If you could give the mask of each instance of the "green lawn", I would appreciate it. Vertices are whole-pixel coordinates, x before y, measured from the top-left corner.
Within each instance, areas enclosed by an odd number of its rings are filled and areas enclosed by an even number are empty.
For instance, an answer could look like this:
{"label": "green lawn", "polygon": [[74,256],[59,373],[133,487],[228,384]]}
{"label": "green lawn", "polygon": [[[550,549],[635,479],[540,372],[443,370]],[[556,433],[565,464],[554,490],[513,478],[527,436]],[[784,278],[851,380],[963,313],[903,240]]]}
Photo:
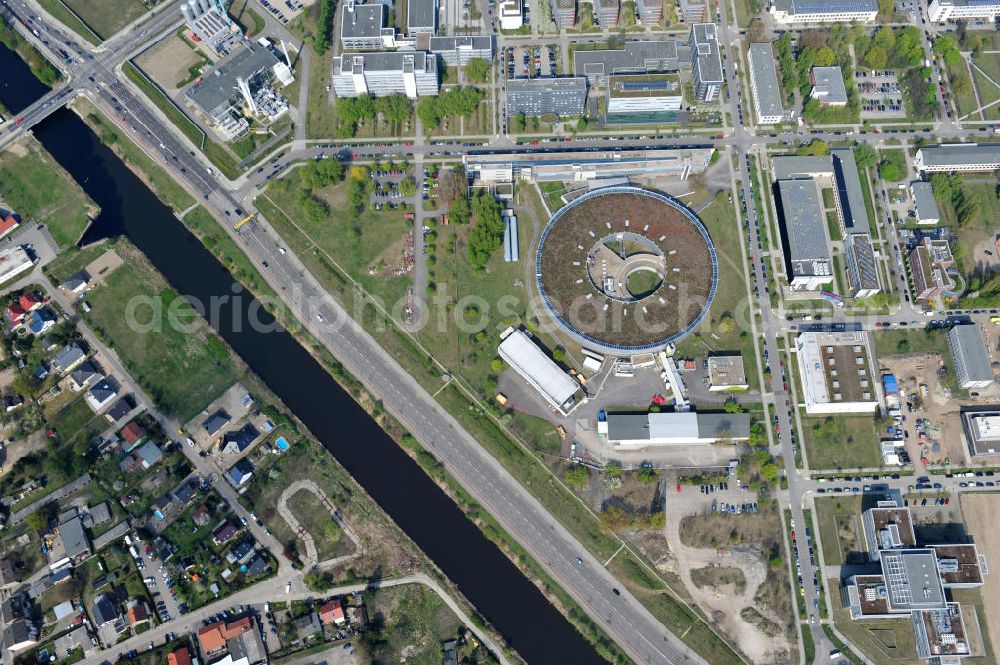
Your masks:
{"label": "green lawn", "polygon": [[287,188],[273,184],[257,200],[258,206],[265,202],[280,210],[273,215],[265,205],[262,209],[268,220],[296,253],[316,275],[322,279],[321,262],[333,261],[365,287],[366,291],[382,299],[388,309],[396,306],[405,295],[410,279],[408,275],[396,276],[369,273],[369,269],[375,267],[383,260],[387,266],[402,258],[402,244],[410,226],[402,210],[365,210],[356,216],[346,212],[346,182],[313,191],[315,195],[325,201],[333,212],[321,222],[307,222],[300,213],[295,201],[299,183],[299,170],[294,170],[282,179],[288,182]]}
{"label": "green lawn", "polygon": [[759,382],[756,373],[755,351],[750,326],[752,313],[746,290],[746,267],[742,259],[741,248],[742,237],[733,205],[729,203],[725,194],[720,194],[710,206],[698,213],[713,240],[718,257],[719,271],[718,288],[709,313],[696,333],[691,334],[677,345],[678,355],[690,357],[705,356],[707,351],[740,351],[744,358],[750,390],[757,389]]}
{"label": "green lawn", "polygon": [[[115,249],[126,259],[126,263],[110,274],[101,285],[87,294],[92,310],[82,315],[99,335],[115,349],[131,373],[165,412],[185,422],[198,412],[236,381],[236,368],[226,346],[204,322],[195,316],[193,312],[131,246],[120,242]],[[160,322],[153,318],[155,312],[159,312]],[[135,314],[130,322],[130,312]]]}
{"label": "green lawn", "polygon": [[[320,562],[349,552],[354,548],[343,535],[329,511],[316,495],[308,490],[301,490],[290,496],[287,505],[303,527],[313,538],[317,551]],[[347,547],[339,546],[342,540]]]}
{"label": "green lawn", "polygon": [[[971,88],[966,94],[960,94],[955,91],[953,84],[951,87],[958,110],[960,116],[970,113],[977,108],[975,90]],[[964,57],[958,64],[947,66],[949,80],[953,83],[958,76],[968,76],[966,61]],[[972,117],[972,119],[978,119],[978,115]],[[974,85],[979,86],[978,79]]]}
{"label": "green lawn", "polygon": [[102,141],[107,145],[127,164],[137,170],[140,177],[162,201],[179,213],[195,203],[194,199],[176,180],[157,164],[123,132],[87,99],[83,98],[75,102],[80,105],[79,110],[84,119]]}
{"label": "green lawn", "polygon": [[[901,182],[907,178],[907,170],[906,155],[903,149],[899,148],[883,148],[879,152],[882,162],[880,169],[880,175],[888,182]],[[886,163],[893,164],[897,173],[896,177],[890,179],[885,177],[882,173]]]}
{"label": "green lawn", "polygon": [[330,60],[329,56],[320,56],[313,53],[308,74],[310,83],[306,112],[306,133],[309,138],[332,138],[337,136],[337,120],[335,111],[328,103],[329,93],[325,90],[329,85]]}
{"label": "green lawn", "polygon": [[827,566],[836,566],[855,561],[853,554],[864,551],[863,533],[861,519],[862,498],[857,495],[819,497],[815,498],[816,526],[822,551],[823,564]]}
{"label": "green lawn", "polygon": [[862,467],[881,467],[878,430],[873,416],[806,417],[802,416],[802,437],[808,465],[810,469],[852,469]]}
{"label": "green lawn", "polygon": [[88,213],[96,213],[97,206],[76,183],[51,157],[40,145],[31,141],[27,154],[19,155],[12,151],[0,152],[0,193],[6,204],[27,224],[45,222],[50,232],[61,249],[75,244],[89,224]]}

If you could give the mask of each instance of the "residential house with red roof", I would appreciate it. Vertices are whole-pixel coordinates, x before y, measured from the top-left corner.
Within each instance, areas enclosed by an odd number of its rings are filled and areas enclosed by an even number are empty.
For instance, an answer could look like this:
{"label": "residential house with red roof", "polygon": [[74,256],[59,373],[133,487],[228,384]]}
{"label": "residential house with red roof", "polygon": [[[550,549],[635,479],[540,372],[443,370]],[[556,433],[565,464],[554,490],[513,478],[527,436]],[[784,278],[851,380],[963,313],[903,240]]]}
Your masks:
{"label": "residential house with red roof", "polygon": [[319,611],[320,617],[324,624],[330,624],[343,625],[345,622],[345,614],[339,599],[335,599],[328,602],[321,607]]}
{"label": "residential house with red roof", "polygon": [[227,649],[227,642],[251,630],[254,625],[253,620],[249,617],[243,617],[233,622],[220,621],[204,627],[198,632],[199,645],[206,659],[220,654]]}
{"label": "residential house with red roof", "polygon": [[184,646],[168,654],[168,665],[192,665],[192,661],[189,649],[185,646]]}

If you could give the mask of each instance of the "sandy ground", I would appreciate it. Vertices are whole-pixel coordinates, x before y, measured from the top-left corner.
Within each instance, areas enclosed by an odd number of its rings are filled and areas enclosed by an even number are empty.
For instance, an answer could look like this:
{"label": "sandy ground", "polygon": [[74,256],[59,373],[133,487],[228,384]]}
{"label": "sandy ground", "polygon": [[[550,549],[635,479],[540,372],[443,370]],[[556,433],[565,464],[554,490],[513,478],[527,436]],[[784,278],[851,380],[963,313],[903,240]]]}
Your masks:
{"label": "sandy ground", "polygon": [[179,37],[175,35],[164,40],[141,56],[138,60],[139,67],[152,79],[158,83],[171,94],[177,90],[176,84],[188,78],[188,68],[200,61],[199,56]]}
{"label": "sandy ground", "polygon": [[[985,392],[978,398],[958,399],[950,395],[939,382],[937,372],[940,360],[936,354],[906,354],[908,355],[883,357],[878,360],[895,374],[903,389],[908,393],[918,392],[918,384],[927,384],[928,395],[912,413],[907,413],[903,403],[903,410],[907,417],[904,427],[908,434],[907,449],[913,461],[918,465],[922,452],[926,454],[931,466],[939,464],[963,465],[968,462],[967,448],[964,441],[959,411],[961,407],[973,404],[982,404],[997,400]],[[934,453],[929,445],[922,448],[918,442],[915,424],[917,418],[929,419],[936,433],[934,439],[940,446],[940,452]]]}
{"label": "sandy ground", "polygon": [[0,454],[0,476],[6,473],[21,458],[35,451],[43,449],[46,444],[46,438],[43,431],[39,430],[29,435],[24,439],[19,440],[9,445],[5,446]]}
{"label": "sandy ground", "polygon": [[994,645],[1000,644],[1000,575],[995,574],[1000,568],[1000,529],[996,528],[995,516],[1000,508],[1000,495],[992,494],[968,493],[962,495],[961,506],[965,519],[965,523],[969,533],[977,544],[980,554],[986,556],[990,569],[994,574],[986,575],[981,592],[986,618],[987,630],[990,643]]}
{"label": "sandy ground", "polygon": [[[680,523],[683,515],[705,513],[710,509],[711,500],[747,500],[737,492],[722,492],[708,496],[700,494],[695,487],[688,486],[679,494],[671,493],[667,501],[667,517],[665,531],[667,542],[676,560],[676,572],[694,601],[718,622],[719,627],[737,643],[742,651],[755,663],[771,663],[788,662],[789,646],[783,637],[771,637],[741,619],[740,612],[746,606],[755,607],[754,596],[767,575],[767,567],[756,552],[748,549],[734,548],[714,550],[688,547],[681,542]],[[736,568],[743,572],[746,584],[743,594],[736,595],[731,585],[725,588],[730,593],[723,593],[711,587],[698,588],[691,580],[691,570],[710,565]],[[780,624],[780,620],[765,613],[768,619]]]}

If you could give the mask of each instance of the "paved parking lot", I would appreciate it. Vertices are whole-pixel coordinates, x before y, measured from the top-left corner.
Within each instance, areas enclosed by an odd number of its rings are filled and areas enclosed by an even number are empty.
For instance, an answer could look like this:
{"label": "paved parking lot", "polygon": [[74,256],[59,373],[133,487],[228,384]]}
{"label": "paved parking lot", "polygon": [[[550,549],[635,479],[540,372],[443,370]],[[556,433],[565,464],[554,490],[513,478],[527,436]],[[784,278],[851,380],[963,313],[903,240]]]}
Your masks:
{"label": "paved parking lot", "polygon": [[855,75],[855,79],[860,98],[862,118],[880,118],[905,117],[905,111],[902,95],[896,74],[890,71],[873,72],[869,71],[857,71]]}
{"label": "paved parking lot", "polygon": [[524,46],[520,47],[508,47],[505,52],[505,78],[526,78],[550,77],[558,75],[557,55],[553,48],[546,46]]}
{"label": "paved parking lot", "polygon": [[406,176],[406,172],[400,168],[390,170],[378,170],[371,173],[372,188],[370,198],[371,205],[378,209],[385,207],[394,208],[405,199],[398,189],[398,185]]}

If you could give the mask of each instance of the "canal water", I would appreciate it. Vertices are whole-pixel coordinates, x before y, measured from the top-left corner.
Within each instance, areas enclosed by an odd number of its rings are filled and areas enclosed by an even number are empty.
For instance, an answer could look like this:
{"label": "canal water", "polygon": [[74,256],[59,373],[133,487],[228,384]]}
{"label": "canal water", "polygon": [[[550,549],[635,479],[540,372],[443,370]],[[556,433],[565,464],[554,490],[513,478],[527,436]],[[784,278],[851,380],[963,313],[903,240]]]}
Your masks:
{"label": "canal water", "polygon": [[[374,421],[286,331],[257,333],[245,325],[234,331],[232,321],[248,321],[262,309],[250,298],[243,298],[223,308],[213,325],[245,362],[272,389],[406,533],[416,542],[530,664],[580,664],[605,662],[544,597]],[[154,194],[109,150],[73,112],[62,109],[35,128],[35,136],[102,209],[85,242],[104,236],[127,236],[179,292],[206,304],[216,296],[233,294],[234,279]],[[16,114],[46,91],[19,58],[0,43],[0,101]]]}

